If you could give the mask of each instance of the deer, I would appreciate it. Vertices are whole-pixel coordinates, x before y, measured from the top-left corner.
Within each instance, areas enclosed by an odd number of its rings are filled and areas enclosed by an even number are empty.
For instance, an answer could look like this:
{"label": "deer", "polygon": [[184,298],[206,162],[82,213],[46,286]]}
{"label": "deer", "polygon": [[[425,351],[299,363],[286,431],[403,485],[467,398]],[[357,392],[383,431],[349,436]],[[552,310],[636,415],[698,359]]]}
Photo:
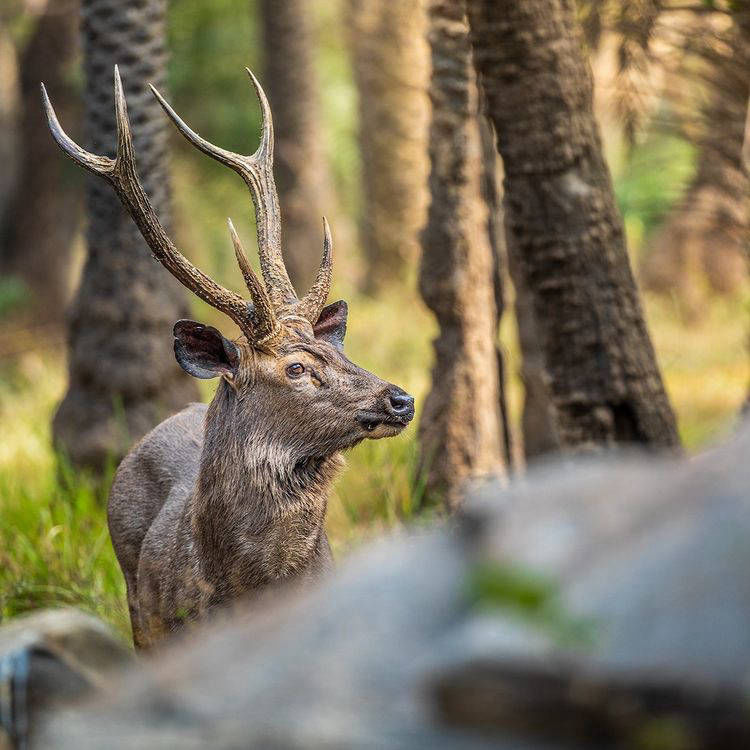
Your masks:
{"label": "deer", "polygon": [[399,435],[414,417],[414,399],[409,393],[351,362],[343,352],[349,306],[342,300],[326,305],[332,278],[332,236],[327,220],[323,217],[323,252],[317,274],[308,294],[298,297],[286,271],[281,248],[281,216],[273,172],[274,133],[270,105],[256,76],[246,68],[260,104],[262,122],[259,147],[248,157],[211,144],[191,129],[152,85],[150,89],[175,127],[195,148],[236,172],[245,182],[254,205],[261,278],[254,272],[230,218],[227,226],[250,300],[221,286],[191,263],[176,247],[164,229],[138,178],[132,137],[122,82],[115,66],[114,90],[117,145],[114,159],[85,151],[62,130],[43,83],[42,98],[50,130],[60,149],[78,165],[109,182],[144,237],[154,257],[188,290],[236,323],[241,335],[232,341],[214,327],[190,320],[178,320],[173,328],[175,358],[184,371],[198,379],[220,378],[211,404],[192,404],[163,421],[137,443],[120,463],[110,490],[107,517],[113,547],[125,580],[134,643],[137,649],[148,649],[184,627],[261,590],[289,581],[313,583],[332,569],[332,554],[324,526],[329,492],[344,463],[342,454],[364,440]]}

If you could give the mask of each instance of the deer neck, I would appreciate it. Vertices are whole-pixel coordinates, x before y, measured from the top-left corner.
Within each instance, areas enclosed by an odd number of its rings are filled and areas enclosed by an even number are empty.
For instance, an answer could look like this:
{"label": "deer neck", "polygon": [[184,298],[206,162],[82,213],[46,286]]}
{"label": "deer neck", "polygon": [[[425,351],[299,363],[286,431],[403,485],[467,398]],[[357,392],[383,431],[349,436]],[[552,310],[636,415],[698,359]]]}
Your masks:
{"label": "deer neck", "polygon": [[206,415],[204,443],[197,485],[188,507],[190,526],[199,562],[210,585],[220,587],[226,596],[235,596],[245,590],[298,573],[307,566],[316,553],[321,540],[329,490],[343,463],[340,453],[317,457],[299,455],[279,441],[264,426],[262,415],[250,415],[239,407],[236,393],[223,381]]}

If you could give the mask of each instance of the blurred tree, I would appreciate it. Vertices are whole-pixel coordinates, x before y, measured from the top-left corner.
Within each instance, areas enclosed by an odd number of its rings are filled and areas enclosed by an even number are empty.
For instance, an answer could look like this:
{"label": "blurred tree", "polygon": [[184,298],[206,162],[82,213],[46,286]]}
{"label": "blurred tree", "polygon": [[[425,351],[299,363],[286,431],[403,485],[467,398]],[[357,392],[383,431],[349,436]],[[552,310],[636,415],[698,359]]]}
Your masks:
{"label": "blurred tree", "polygon": [[746,109],[750,85],[750,3],[730,4],[720,21],[703,14],[689,24],[690,29],[697,32],[683,42],[690,55],[700,59],[685,75],[701,82],[695,88],[701,92],[698,124],[686,128],[699,148],[696,173],[685,194],[654,238],[646,255],[643,273],[645,283],[652,289],[678,293],[688,316],[700,316],[701,295],[695,279],[703,273],[714,291],[724,294],[735,294],[747,277],[748,246],[750,242],[750,207],[748,179],[742,168],[741,157]]}
{"label": "blurred tree", "polygon": [[310,4],[302,0],[260,0],[261,30],[264,54],[264,83],[273,112],[275,131],[275,171],[283,220],[282,229],[282,243],[286,265],[297,291],[303,294],[312,282],[317,268],[318,250],[322,234],[322,215],[331,209],[332,188],[324,154],[319,115],[318,83],[314,61],[314,45]]}
{"label": "blurred tree", "polygon": [[641,274],[644,285],[653,291],[676,294],[687,317],[699,317],[705,292],[703,278],[715,292],[734,294],[747,276],[746,259],[750,221],[747,180],[739,165],[746,100],[750,91],[750,4],[744,0],[635,0],[619,1],[579,0],[588,43],[595,49],[606,35],[616,40],[618,71],[613,100],[629,142],[633,142],[647,113],[646,102],[659,100],[646,94],[655,72],[670,83],[661,93],[671,109],[672,125],[698,147],[697,167],[694,177],[658,232],[650,239],[644,253]]}
{"label": "blurred tree", "polygon": [[[0,163],[4,165],[0,173],[0,239],[4,236],[5,219],[16,181],[17,160],[19,92],[18,79],[18,62],[15,48],[6,27],[7,21],[0,17]],[[4,239],[0,249],[0,259],[5,255]]]}
{"label": "blurred tree", "polygon": [[59,95],[61,115],[69,125],[72,133],[76,134],[78,115],[77,99],[72,82],[72,68],[78,46],[78,0],[62,2],[42,2],[33,8],[38,15],[33,31],[22,52],[20,63],[20,118],[18,132],[17,179],[1,232],[0,267],[1,273],[20,277],[31,293],[35,318],[46,323],[62,324],[62,315],[70,293],[73,242],[80,220],[81,193],[79,176],[66,160],[61,159],[57,148],[50,137],[40,104],[39,83],[42,79]]}
{"label": "blurred tree", "polygon": [[[741,155],[741,161],[745,178],[750,186],[750,96],[747,103],[743,140]],[[749,384],[746,397],[742,409],[742,414],[746,417],[750,416],[750,384]],[[745,249],[746,253],[750,256],[750,242]],[[747,341],[748,346],[750,349],[750,332]],[[748,257],[748,262],[750,265],[750,257]]]}
{"label": "blurred tree", "polygon": [[349,0],[352,33],[351,44],[355,77],[359,95],[359,134],[362,165],[363,194],[361,214],[361,239],[367,263],[366,284],[369,292],[393,281],[394,276],[402,277],[406,269],[417,261],[419,250],[418,232],[424,224],[427,197],[425,189],[427,170],[427,104],[428,54],[424,38],[424,0]]}
{"label": "blurred tree", "polygon": [[679,446],[675,420],[661,380],[628,261],[622,223],[615,206],[613,192],[592,109],[592,79],[582,53],[572,0],[468,0],[474,54],[505,170],[505,217],[533,306],[559,439],[564,448],[585,449],[620,442],[636,442],[658,447]]}
{"label": "blurred tree", "polygon": [[[504,309],[503,280],[504,271],[503,264],[507,258],[507,270],[514,286],[514,307],[521,358],[520,376],[524,387],[524,396],[521,427],[526,461],[560,448],[548,394],[548,381],[533,313],[532,299],[525,287],[512,235],[506,238],[502,201],[502,163],[496,151],[494,129],[486,114],[486,102],[483,101],[482,132],[484,191],[490,213],[490,236],[495,266],[494,276],[496,307],[499,319]],[[505,365],[501,350],[497,348],[501,389],[500,402],[505,444],[505,458],[510,471],[513,463],[512,436],[505,395]]]}
{"label": "blurred tree", "polygon": [[535,319],[533,295],[527,287],[517,244],[510,232],[507,239],[509,274],[512,280],[515,295],[514,306],[521,357],[520,373],[524,394],[521,425],[524,454],[527,463],[546,454],[560,449],[560,439],[557,429],[549,389],[549,378],[541,345],[539,328]]}
{"label": "blurred tree", "polygon": [[[111,457],[116,459],[136,440],[165,416],[199,397],[194,383],[176,365],[172,351],[171,325],[189,311],[181,286],[153,260],[139,232],[109,185],[93,176],[87,180],[88,256],[70,318],[69,388],[54,419],[54,437],[76,464],[99,468]],[[164,225],[169,226],[170,196],[167,166],[167,121],[147,87],[147,82],[163,87],[166,67],[165,32],[166,0],[142,0],[135,5],[115,0],[82,0],[84,64],[86,76],[85,103],[88,149],[98,154],[114,155],[115,139],[113,91],[113,65],[119,64],[127,97],[140,176],[144,186]]]}
{"label": "blurred tree", "polygon": [[[481,195],[487,206],[487,228],[492,258],[491,280],[495,303],[495,330],[497,333],[505,307],[504,285],[506,268],[507,252],[502,201],[502,165],[495,147],[494,129],[486,114],[486,105],[477,89],[480,100],[478,117],[480,130],[481,152]],[[513,471],[513,439],[506,395],[506,370],[504,356],[497,335],[495,345],[498,370],[499,394],[499,402],[503,442],[503,454],[508,471]],[[461,0],[461,6],[465,14],[465,0]],[[477,88],[476,77],[472,71],[474,78],[473,87]]]}
{"label": "blurred tree", "polygon": [[431,389],[425,401],[419,428],[422,464],[426,472],[427,493],[443,496],[449,509],[458,506],[461,486],[467,478],[503,471],[498,362],[496,342],[498,320],[495,297],[495,268],[488,230],[488,208],[482,197],[482,155],[477,87],[472,63],[464,3],[453,0],[429,0],[428,33],[432,57],[432,76],[429,91],[433,106],[429,137],[430,172],[429,181],[431,197],[427,224],[422,235],[423,250],[420,273],[420,292],[438,320],[441,331],[434,343],[435,355]]}

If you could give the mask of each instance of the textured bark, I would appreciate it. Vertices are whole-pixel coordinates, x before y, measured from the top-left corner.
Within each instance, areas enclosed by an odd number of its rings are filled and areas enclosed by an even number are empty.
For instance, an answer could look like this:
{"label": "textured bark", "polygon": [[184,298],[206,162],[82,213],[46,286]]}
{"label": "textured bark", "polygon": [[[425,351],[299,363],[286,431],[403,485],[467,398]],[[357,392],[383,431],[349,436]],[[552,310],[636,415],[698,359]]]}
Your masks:
{"label": "textured bark", "polygon": [[[497,155],[494,129],[488,119],[483,118],[482,138],[484,173],[484,192],[490,211],[490,237],[495,263],[495,296],[499,319],[504,309],[503,287],[504,265],[507,259],[508,273],[514,288],[514,305],[522,363],[520,373],[524,388],[524,396],[521,427],[524,456],[527,461],[560,448],[550,403],[548,381],[538,337],[530,296],[524,285],[512,235],[506,238],[502,201],[502,164]],[[506,463],[512,469],[513,450],[504,385],[505,364],[502,358],[502,352],[498,350],[498,361],[501,388],[500,403],[505,442]],[[482,106],[486,113],[486,101]]]}
{"label": "textured bark", "polygon": [[520,258],[521,273],[532,300],[560,442],[569,449],[584,449],[619,442],[635,442],[658,447],[679,446],[674,416],[665,393],[628,260],[622,222],[615,205],[610,175],[603,159],[600,140],[592,110],[592,79],[582,53],[573,0],[527,0],[523,1],[468,0],[475,56],[505,170],[506,221]]}
{"label": "textured bark", "polygon": [[273,112],[275,131],[275,173],[282,216],[282,244],[287,269],[298,293],[303,294],[313,281],[317,267],[322,239],[322,216],[331,210],[331,187],[320,133],[318,87],[313,56],[313,36],[311,17],[311,5],[303,0],[261,0],[260,7],[264,55],[264,84]]}
{"label": "textured bark", "polygon": [[[19,105],[18,64],[15,48],[7,31],[0,26],[0,163],[4,166],[0,173],[0,232],[4,226],[8,209],[16,182],[18,130],[18,109]],[[5,255],[4,242],[0,249],[0,259]]]}
{"label": "textured bark", "polygon": [[[180,285],[154,260],[135,225],[106,181],[90,176],[86,188],[88,216],[88,256],[70,320],[69,343],[69,388],[54,420],[54,437],[75,464],[99,468],[107,459],[120,457],[127,447],[161,419],[197,397],[197,387],[177,368],[172,350],[171,328],[176,320],[187,315],[186,297]],[[89,151],[113,156],[115,143],[113,88],[113,65],[119,64],[128,103],[139,170],[143,185],[163,223],[169,227],[170,196],[167,169],[167,121],[146,85],[150,81],[163,90],[166,64],[164,41],[166,0],[143,0],[136,4],[124,4],[116,0],[82,0],[86,100],[85,115]]]}
{"label": "textured bark", "polygon": [[420,275],[420,292],[437,319],[441,330],[434,343],[435,355],[431,389],[425,401],[420,424],[421,457],[428,493],[442,496],[450,509],[459,503],[461,486],[467,479],[502,470],[498,361],[496,346],[497,324],[493,260],[488,233],[488,211],[481,193],[482,163],[477,90],[473,69],[464,4],[443,0],[430,0],[428,37],[431,45],[433,68],[430,92],[433,107],[429,150],[431,165],[429,182],[431,198],[427,224],[422,237],[423,251]]}
{"label": "textured bark", "polygon": [[77,98],[71,84],[71,70],[78,46],[78,2],[57,3],[49,2],[37,20],[34,31],[23,52],[20,63],[21,109],[19,127],[18,181],[6,215],[0,261],[3,273],[15,275],[23,280],[31,293],[36,317],[41,321],[63,323],[62,314],[70,294],[73,242],[80,221],[82,189],[80,175],[63,159],[49,133],[40,103],[39,82],[43,79],[51,91],[56,92],[60,105],[60,114],[72,134],[76,135],[78,115]]}
{"label": "textured bark", "polygon": [[388,283],[414,264],[419,254],[419,232],[424,225],[427,197],[425,187],[427,176],[427,106],[428,54],[424,40],[424,0],[349,0],[354,71],[359,94],[359,136],[362,164],[362,195],[361,240],[367,263],[366,287],[371,292]]}
{"label": "textured bark", "polygon": [[[507,253],[502,203],[502,167],[496,151],[494,129],[486,114],[486,108],[480,92],[480,104],[479,121],[482,156],[481,173],[481,192],[488,209],[487,227],[492,259],[491,279],[493,287],[495,306],[495,330],[498,331],[505,307],[504,282],[505,278]],[[512,434],[506,394],[506,366],[502,348],[496,336],[496,349],[499,389],[499,403],[503,441],[503,456],[508,472],[512,471],[514,462]]]}
{"label": "textured bark", "polygon": [[508,244],[509,274],[512,280],[515,294],[514,305],[518,334],[519,347],[521,355],[521,378],[524,389],[524,395],[521,426],[523,438],[524,457],[527,463],[546,454],[559,450],[561,445],[550,395],[550,378],[546,368],[533,306],[533,297],[527,287],[523,276],[521,262],[513,237],[509,235]]}

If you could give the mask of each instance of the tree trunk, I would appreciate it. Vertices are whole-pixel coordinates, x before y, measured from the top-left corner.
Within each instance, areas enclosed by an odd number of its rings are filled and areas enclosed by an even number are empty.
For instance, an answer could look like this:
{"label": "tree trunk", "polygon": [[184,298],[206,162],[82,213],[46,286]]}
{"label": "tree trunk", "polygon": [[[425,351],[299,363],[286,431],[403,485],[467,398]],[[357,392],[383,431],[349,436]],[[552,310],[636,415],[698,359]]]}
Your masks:
{"label": "tree trunk", "polygon": [[424,0],[349,0],[353,33],[351,43],[355,78],[359,94],[359,136],[362,165],[361,241],[367,263],[366,290],[372,292],[410,271],[419,256],[419,232],[424,225],[427,197],[425,189],[427,174],[426,142],[428,113],[425,93],[428,76],[427,51],[424,40]]}
{"label": "tree trunk", "polygon": [[[521,428],[523,439],[524,456],[527,462],[542,455],[560,449],[550,405],[548,380],[540,347],[529,294],[520,275],[520,267],[512,236],[505,237],[504,210],[502,206],[502,163],[498,157],[495,145],[495,133],[490,121],[483,116],[482,136],[485,194],[491,217],[490,236],[495,264],[494,280],[496,305],[498,310],[498,323],[504,309],[503,285],[504,264],[507,259],[508,273],[514,288],[514,306],[522,364],[520,373],[524,388],[524,396]],[[512,438],[505,395],[505,364],[498,348],[501,389],[500,404],[504,430],[506,462],[511,470],[513,457]],[[486,113],[486,101],[482,106]]]}
{"label": "tree trunk", "polygon": [[700,279],[705,278],[716,293],[735,294],[746,280],[750,226],[750,201],[748,197],[748,178],[742,167],[741,158],[746,111],[750,87],[750,12],[739,8],[731,15],[733,23],[720,37],[726,51],[720,54],[710,29],[702,29],[709,41],[698,47],[704,64],[703,77],[707,80],[709,89],[705,104],[701,108],[701,131],[698,139],[699,153],[696,173],[683,198],[671,213],[657,234],[644,261],[642,279],[647,287],[660,292],[677,293],[687,315],[696,318],[700,316],[704,301]]}
{"label": "tree trunk", "polygon": [[50,90],[57,93],[61,116],[72,134],[76,135],[78,115],[77,98],[71,84],[73,63],[78,47],[78,2],[48,2],[37,19],[35,29],[22,54],[20,66],[20,107],[18,173],[14,194],[6,214],[1,262],[3,274],[16,276],[23,280],[31,294],[35,317],[41,321],[61,324],[70,291],[73,242],[80,222],[82,186],[79,175],[66,160],[60,158],[60,153],[49,133],[40,103],[39,82],[43,79]]}
{"label": "tree trunk", "polygon": [[[502,167],[495,148],[495,138],[493,126],[486,115],[486,108],[480,93],[479,121],[481,145],[481,195],[487,206],[488,214],[487,228],[492,258],[492,267],[491,280],[493,287],[495,306],[496,355],[497,359],[499,390],[499,403],[503,441],[503,456],[508,471],[512,473],[514,466],[513,441],[506,392],[506,367],[504,355],[497,336],[505,307],[504,285],[505,281],[507,250],[505,239],[505,228],[502,204]],[[465,13],[465,0],[462,0],[462,4]]]}
{"label": "tree trunk", "polygon": [[[118,458],[131,444],[163,418],[198,397],[196,386],[175,364],[171,332],[174,322],[188,313],[184,290],[152,257],[139,231],[122,207],[111,186],[94,176],[87,180],[88,255],[80,287],[71,313],[69,337],[69,388],[54,420],[54,436],[75,464],[101,468],[109,458]],[[115,139],[113,91],[113,65],[119,64],[127,98],[140,176],[145,189],[165,226],[169,226],[170,196],[167,168],[167,121],[146,85],[151,82],[163,90],[166,67],[165,32],[166,0],[144,0],[136,5],[113,0],[82,0],[83,35],[86,82],[85,96],[88,149],[98,154],[114,155]]]}
{"label": "tree trunk", "polygon": [[[18,109],[19,105],[18,64],[15,48],[10,37],[5,28],[0,27],[0,163],[4,165],[0,173],[0,236],[4,235],[4,230],[6,218],[16,183],[18,131]],[[5,256],[4,242],[0,249],[0,259]]]}
{"label": "tree trunk", "polygon": [[525,284],[519,252],[512,236],[508,236],[508,244],[509,274],[512,280],[515,294],[514,309],[516,320],[521,361],[520,373],[524,391],[522,415],[523,454],[527,464],[547,454],[558,451],[561,447],[555,416],[550,395],[550,378],[546,368],[533,306],[533,297]]}
{"label": "tree trunk", "polygon": [[431,45],[433,68],[430,92],[433,108],[429,142],[431,169],[429,181],[431,197],[427,224],[422,236],[423,251],[420,276],[420,292],[438,320],[441,331],[434,343],[435,353],[431,390],[425,401],[420,424],[421,462],[426,475],[427,493],[442,496],[450,509],[457,507],[462,483],[469,478],[502,471],[498,362],[496,349],[497,321],[493,279],[494,266],[488,234],[488,212],[481,194],[482,156],[479,127],[478,94],[473,69],[464,4],[446,0],[430,0],[428,37]]}
{"label": "tree trunk", "polygon": [[331,187],[321,136],[319,118],[318,83],[315,71],[311,4],[301,0],[261,0],[260,7],[264,55],[264,84],[273,111],[275,131],[275,173],[283,219],[282,244],[286,266],[298,293],[303,294],[315,278],[322,240],[322,216],[331,210]]}
{"label": "tree trunk", "polygon": [[573,0],[468,0],[472,37],[476,59],[505,170],[506,222],[518,251],[522,276],[532,300],[561,445],[579,450],[626,441],[671,448],[679,445],[674,416],[665,393],[628,260],[622,222],[615,206],[610,176],[604,159],[592,109],[592,78],[582,54]]}

